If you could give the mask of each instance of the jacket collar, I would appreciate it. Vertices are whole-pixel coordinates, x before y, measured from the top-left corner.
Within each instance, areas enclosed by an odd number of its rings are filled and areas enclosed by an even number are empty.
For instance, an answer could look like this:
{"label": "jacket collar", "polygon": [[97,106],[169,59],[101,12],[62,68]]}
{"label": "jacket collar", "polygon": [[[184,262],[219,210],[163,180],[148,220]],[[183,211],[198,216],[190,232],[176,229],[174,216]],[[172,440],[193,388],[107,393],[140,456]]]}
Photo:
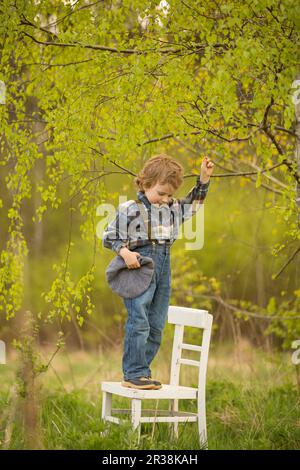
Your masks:
{"label": "jacket collar", "polygon": [[152,207],[151,206],[151,204],[146,196],[142,191],[138,191],[137,193],[138,199],[142,201],[146,206],[148,208]]}
{"label": "jacket collar", "polygon": [[[146,206],[147,208],[151,208],[151,206],[159,207],[155,205],[157,204],[151,204],[147,197],[146,196],[142,191],[138,191],[137,193],[138,199],[142,201]],[[172,200],[168,205],[169,207],[172,206],[172,205],[174,201]]]}

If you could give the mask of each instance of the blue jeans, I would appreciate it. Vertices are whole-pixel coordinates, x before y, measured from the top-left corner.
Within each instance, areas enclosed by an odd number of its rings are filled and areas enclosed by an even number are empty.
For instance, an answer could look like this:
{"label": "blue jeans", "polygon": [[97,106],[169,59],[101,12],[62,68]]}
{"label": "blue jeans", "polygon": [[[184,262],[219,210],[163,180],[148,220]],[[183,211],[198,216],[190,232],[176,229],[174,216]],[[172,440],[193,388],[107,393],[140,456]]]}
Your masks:
{"label": "blue jeans", "polygon": [[170,246],[162,244],[154,244],[136,248],[131,251],[136,251],[145,256],[152,258],[154,262],[154,273],[150,284],[147,290],[140,295],[130,299],[123,298],[128,314],[125,330],[124,349],[122,363],[124,379],[130,379],[147,376],[151,376],[150,365],[158,351],[161,343],[162,333],[167,320],[171,288],[170,251]]}

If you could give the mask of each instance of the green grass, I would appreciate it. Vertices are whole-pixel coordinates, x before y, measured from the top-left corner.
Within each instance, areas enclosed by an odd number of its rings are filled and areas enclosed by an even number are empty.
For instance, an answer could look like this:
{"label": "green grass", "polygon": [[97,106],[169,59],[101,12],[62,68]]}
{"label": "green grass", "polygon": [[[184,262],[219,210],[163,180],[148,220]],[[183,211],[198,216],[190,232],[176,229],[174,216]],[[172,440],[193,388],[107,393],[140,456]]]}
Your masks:
{"label": "green grass", "polygon": [[[228,345],[211,350],[207,381],[207,418],[209,449],[300,449],[300,398],[296,383],[295,371],[288,354],[269,354],[253,349],[246,343],[237,350]],[[53,362],[53,367],[40,381],[41,422],[43,445],[45,449],[181,449],[193,450],[199,449],[197,423],[179,424],[179,440],[174,439],[167,423],[142,424],[141,442],[137,444],[137,437],[128,420],[119,426],[111,423],[104,423],[101,419],[101,396],[99,384],[101,380],[120,380],[121,376],[119,368],[121,351],[116,350],[109,353],[78,352],[69,354],[61,353]],[[17,363],[12,360],[0,369],[2,387],[0,393],[0,445],[3,444],[10,402],[9,393]],[[20,410],[15,417],[10,449],[25,449]],[[162,350],[152,369],[153,375],[164,382],[168,381],[168,363]],[[189,367],[185,367],[182,381],[189,381],[188,385],[196,386],[196,374]],[[118,397],[113,397],[113,408],[128,408],[131,401]],[[180,409],[185,410],[196,411],[196,402],[184,399],[180,404]],[[143,403],[143,408],[156,408],[156,403],[153,399]],[[160,408],[168,409],[168,401],[164,400],[160,402]]]}

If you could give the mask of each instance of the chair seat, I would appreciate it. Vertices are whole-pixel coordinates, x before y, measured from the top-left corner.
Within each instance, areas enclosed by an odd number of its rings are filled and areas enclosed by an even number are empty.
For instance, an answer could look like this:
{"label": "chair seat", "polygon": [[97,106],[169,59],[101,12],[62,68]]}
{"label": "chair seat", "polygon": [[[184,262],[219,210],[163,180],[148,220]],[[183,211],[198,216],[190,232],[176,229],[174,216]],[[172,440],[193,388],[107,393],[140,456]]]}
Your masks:
{"label": "chair seat", "polygon": [[133,389],[122,386],[120,382],[101,382],[101,390],[107,392],[118,395],[130,398],[145,399],[177,399],[196,399],[197,397],[198,389],[190,387],[162,384],[162,388],[157,390],[147,390]]}

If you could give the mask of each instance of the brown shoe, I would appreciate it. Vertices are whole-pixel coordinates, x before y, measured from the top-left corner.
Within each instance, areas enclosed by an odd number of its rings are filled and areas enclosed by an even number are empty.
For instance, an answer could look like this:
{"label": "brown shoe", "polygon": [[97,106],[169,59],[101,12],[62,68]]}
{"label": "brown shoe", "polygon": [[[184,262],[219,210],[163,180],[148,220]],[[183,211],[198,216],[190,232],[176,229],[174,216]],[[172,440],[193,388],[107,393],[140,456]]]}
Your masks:
{"label": "brown shoe", "polygon": [[155,382],[151,380],[146,377],[139,377],[141,378],[128,379],[124,379],[121,385],[125,387],[137,389],[141,389],[150,390],[157,389],[161,388],[161,384],[160,386],[155,384]]}
{"label": "brown shoe", "polygon": [[161,382],[155,380],[151,378],[151,376],[146,377],[153,382],[155,382],[153,383],[157,386],[161,386],[159,388],[163,387],[162,386]]}

